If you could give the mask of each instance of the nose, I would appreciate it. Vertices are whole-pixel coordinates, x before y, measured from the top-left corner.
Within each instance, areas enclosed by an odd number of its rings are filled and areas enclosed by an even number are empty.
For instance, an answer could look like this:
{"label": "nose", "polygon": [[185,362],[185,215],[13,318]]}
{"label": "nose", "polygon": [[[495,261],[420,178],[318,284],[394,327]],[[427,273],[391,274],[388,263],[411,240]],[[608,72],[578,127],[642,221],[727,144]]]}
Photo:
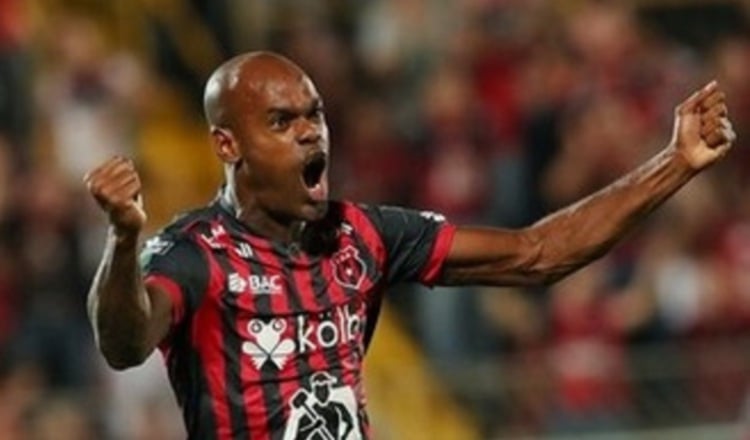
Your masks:
{"label": "nose", "polygon": [[297,140],[300,145],[309,145],[318,144],[322,137],[323,128],[322,123],[308,120],[301,120],[298,132]]}

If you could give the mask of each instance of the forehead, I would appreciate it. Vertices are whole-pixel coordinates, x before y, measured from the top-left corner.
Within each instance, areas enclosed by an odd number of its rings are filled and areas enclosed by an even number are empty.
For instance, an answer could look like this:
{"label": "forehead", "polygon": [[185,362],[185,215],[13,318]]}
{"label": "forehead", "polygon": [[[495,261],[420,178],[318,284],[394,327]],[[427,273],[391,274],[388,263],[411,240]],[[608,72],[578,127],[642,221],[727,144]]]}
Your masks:
{"label": "forehead", "polygon": [[284,72],[281,74],[274,74],[263,76],[254,81],[248,81],[251,100],[257,105],[251,106],[263,111],[273,108],[289,108],[291,109],[308,107],[313,102],[319,99],[319,95],[315,86],[310,79],[304,73],[298,72]]}

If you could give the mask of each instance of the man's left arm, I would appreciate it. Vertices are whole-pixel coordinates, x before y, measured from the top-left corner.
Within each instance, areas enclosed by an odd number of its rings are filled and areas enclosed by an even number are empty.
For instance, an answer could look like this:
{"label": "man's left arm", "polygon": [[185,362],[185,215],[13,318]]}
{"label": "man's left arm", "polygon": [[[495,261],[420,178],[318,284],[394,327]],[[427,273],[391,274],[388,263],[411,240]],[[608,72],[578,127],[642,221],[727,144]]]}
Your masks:
{"label": "man's left arm", "polygon": [[713,81],[676,107],[674,130],[671,141],[667,147],[646,163],[607,187],[570,206],[548,216],[529,227],[516,230],[474,227],[458,227],[436,282],[441,285],[480,284],[487,285],[528,285],[554,282],[605,254],[637,223],[661,204],[695,175],[724,156],[730,148],[735,136],[728,119],[724,95]]}

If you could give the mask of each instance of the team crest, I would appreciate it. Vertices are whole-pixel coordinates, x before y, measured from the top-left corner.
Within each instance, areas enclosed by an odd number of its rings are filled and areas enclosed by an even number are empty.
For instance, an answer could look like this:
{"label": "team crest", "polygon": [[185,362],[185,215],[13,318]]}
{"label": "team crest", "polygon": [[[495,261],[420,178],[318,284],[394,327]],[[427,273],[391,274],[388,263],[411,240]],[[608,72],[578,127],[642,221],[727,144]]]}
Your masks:
{"label": "team crest", "polygon": [[366,269],[365,262],[359,256],[359,251],[354,247],[350,245],[332,255],[331,263],[333,268],[334,279],[342,286],[354,289],[358,289],[365,277]]}

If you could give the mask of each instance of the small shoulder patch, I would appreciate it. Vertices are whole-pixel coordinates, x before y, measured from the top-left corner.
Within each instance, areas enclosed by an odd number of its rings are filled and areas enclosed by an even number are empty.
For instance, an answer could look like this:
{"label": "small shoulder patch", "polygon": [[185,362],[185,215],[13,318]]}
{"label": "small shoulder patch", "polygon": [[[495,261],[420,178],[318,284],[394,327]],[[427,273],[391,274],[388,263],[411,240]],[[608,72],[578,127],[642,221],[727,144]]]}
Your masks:
{"label": "small shoulder patch", "polygon": [[442,223],[446,221],[446,217],[442,214],[437,213],[432,211],[421,211],[420,214],[423,218],[439,223]]}
{"label": "small shoulder patch", "polygon": [[140,255],[140,261],[142,267],[148,264],[154,256],[160,255],[164,255],[174,246],[175,242],[160,235],[151,238],[146,241]]}

